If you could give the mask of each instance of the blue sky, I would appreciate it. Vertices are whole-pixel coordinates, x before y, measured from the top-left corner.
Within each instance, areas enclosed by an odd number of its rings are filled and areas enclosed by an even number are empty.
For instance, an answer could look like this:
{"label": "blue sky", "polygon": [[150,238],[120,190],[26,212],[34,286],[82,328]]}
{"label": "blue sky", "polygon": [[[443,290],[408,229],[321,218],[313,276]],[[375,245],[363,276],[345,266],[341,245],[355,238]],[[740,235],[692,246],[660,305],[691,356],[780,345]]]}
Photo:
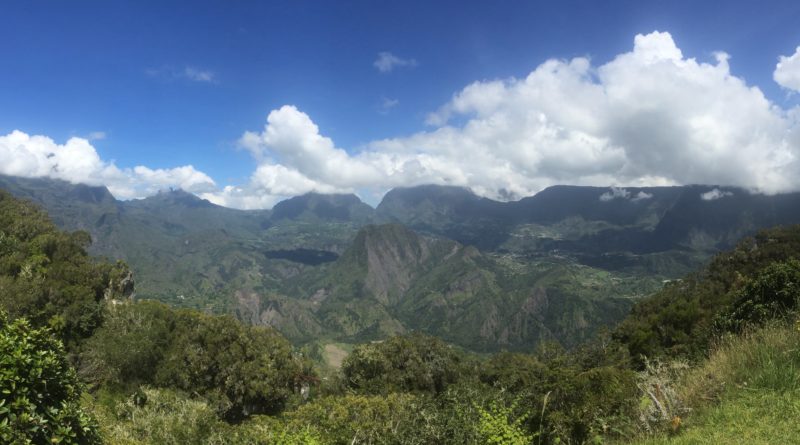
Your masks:
{"label": "blue sky", "polygon": [[[441,128],[461,134],[478,121],[495,122],[526,112],[512,96],[529,94],[514,85],[550,59],[565,61],[586,57],[590,65],[584,81],[607,89],[621,80],[603,80],[599,68],[634,49],[635,36],[666,32],[685,58],[710,66],[718,63],[714,52],[727,52],[728,77],[741,81],[744,87],[714,97],[729,97],[756,86],[779,117],[767,116],[749,134],[771,131],[787,133],[767,142],[773,147],[787,145],[785,152],[766,154],[792,177],[795,166],[798,101],[790,71],[783,87],[774,80],[779,57],[790,59],[800,44],[800,2],[651,2],[645,1],[473,2],[277,1],[269,2],[9,1],[0,6],[4,24],[0,29],[0,136],[17,132],[48,137],[58,148],[74,137],[85,138],[105,168],[111,164],[123,173],[87,174],[86,182],[118,181],[137,165],[162,174],[137,174],[136,184],[118,185],[116,194],[136,198],[170,182],[170,169],[189,165],[215,183],[192,190],[219,203],[240,207],[267,207],[282,196],[307,191],[354,191],[372,201],[389,187],[427,181],[469,186],[485,196],[516,198],[557,182],[630,185],[647,183],[725,182],[770,192],[797,188],[791,179],[776,181],[757,177],[775,169],[775,163],[748,173],[755,178],[740,183],[712,170],[685,177],[637,163],[634,144],[648,138],[612,132],[616,122],[580,123],[575,116],[556,118],[545,103],[531,104],[557,131],[577,134],[533,146],[518,136],[531,127],[523,122],[508,125],[511,134],[495,134],[494,141],[507,138],[516,151],[506,156],[474,139],[458,142],[493,158],[491,166],[532,163],[507,183],[482,177],[475,169],[446,170],[447,159],[472,156],[441,144]],[[266,117],[287,104],[293,107],[275,115],[274,127],[298,117],[310,138],[324,138],[321,148],[300,147],[302,137],[277,140],[265,138]],[[717,128],[652,148],[662,150],[674,144],[709,144],[702,153],[722,152],[751,143]],[[501,114],[486,113],[482,105],[455,106],[451,100],[474,82],[482,98],[492,94],[492,80],[502,80],[506,107],[491,106]],[[370,155],[355,163],[350,157],[327,169],[346,169],[351,180],[332,179],[322,168],[292,157],[307,150],[331,158],[327,150],[342,150],[347,156]],[[589,155],[601,169],[555,165],[541,152],[557,145],[564,158]],[[768,112],[755,101],[735,101],[743,116]],[[670,99],[655,99],[649,113],[671,115]],[[383,52],[402,62],[383,72],[375,64]],[[718,106],[691,122],[713,121],[727,102],[721,98]],[[32,176],[49,174],[40,167],[2,171]],[[365,165],[385,173],[405,171],[393,180],[379,180]],[[579,99],[565,107],[586,111],[600,109]],[[584,138],[603,140],[603,149],[578,146]],[[261,135],[249,145],[241,140],[247,131]],[[431,119],[431,114],[449,108],[446,119]],[[713,143],[704,140],[710,131],[720,137]],[[15,147],[35,143],[15,137]],[[402,166],[387,165],[403,156]],[[6,140],[7,157],[15,154]],[[78,173],[64,179],[82,180]],[[393,161],[378,157],[393,153]],[[73,159],[61,163],[64,172]]]}

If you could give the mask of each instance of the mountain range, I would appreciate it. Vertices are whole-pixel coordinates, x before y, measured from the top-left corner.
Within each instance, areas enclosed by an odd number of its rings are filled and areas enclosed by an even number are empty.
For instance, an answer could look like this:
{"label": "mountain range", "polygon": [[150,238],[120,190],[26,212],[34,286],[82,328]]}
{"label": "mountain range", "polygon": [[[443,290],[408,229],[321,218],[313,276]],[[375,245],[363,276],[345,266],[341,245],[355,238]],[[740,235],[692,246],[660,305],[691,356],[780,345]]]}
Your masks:
{"label": "mountain range", "polygon": [[0,188],[41,205],[61,229],[87,231],[93,239],[91,254],[126,261],[135,273],[136,296],[219,313],[229,313],[251,323],[273,325],[295,342],[360,342],[418,329],[475,351],[528,350],[544,339],[571,346],[624,317],[633,302],[697,267],[713,254],[761,228],[800,222],[800,194],[762,195],[735,188],[696,185],[669,187],[615,188],[555,186],[518,201],[501,202],[479,197],[466,188],[433,185],[392,189],[374,209],[355,196],[310,193],[283,201],[270,210],[246,211],[221,207],[181,190],[169,190],[141,200],[117,201],[106,188],[52,180],[0,176]]}

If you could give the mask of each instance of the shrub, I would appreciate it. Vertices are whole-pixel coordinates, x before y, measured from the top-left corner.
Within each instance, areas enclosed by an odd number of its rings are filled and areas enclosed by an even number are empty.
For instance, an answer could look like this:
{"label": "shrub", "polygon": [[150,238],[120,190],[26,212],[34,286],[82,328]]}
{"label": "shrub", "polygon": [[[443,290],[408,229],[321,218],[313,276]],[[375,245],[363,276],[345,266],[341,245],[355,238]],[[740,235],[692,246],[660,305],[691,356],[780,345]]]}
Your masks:
{"label": "shrub", "polygon": [[144,387],[140,391],[110,408],[97,406],[95,410],[100,421],[101,429],[107,442],[112,445],[165,445],[206,444],[210,445],[227,443],[229,428],[204,401],[191,399],[177,391]]}
{"label": "shrub", "polygon": [[715,320],[715,329],[719,332],[740,332],[749,325],[761,325],[771,319],[783,317],[800,306],[800,261],[793,259],[787,261],[772,263],[760,272],[742,288],[736,294],[735,301],[727,308],[720,313]]}
{"label": "shrub", "polygon": [[53,337],[48,329],[34,329],[26,319],[10,321],[5,313],[0,312],[0,442],[10,444],[43,443],[88,444],[100,443],[94,419],[80,407],[81,388],[74,371],[68,364],[62,343]]}
{"label": "shrub", "polygon": [[358,345],[342,364],[342,372],[346,385],[352,389],[367,393],[378,394],[400,391],[413,391],[439,393],[462,376],[464,364],[463,357],[440,339],[419,333],[403,336],[396,336],[379,343]]}

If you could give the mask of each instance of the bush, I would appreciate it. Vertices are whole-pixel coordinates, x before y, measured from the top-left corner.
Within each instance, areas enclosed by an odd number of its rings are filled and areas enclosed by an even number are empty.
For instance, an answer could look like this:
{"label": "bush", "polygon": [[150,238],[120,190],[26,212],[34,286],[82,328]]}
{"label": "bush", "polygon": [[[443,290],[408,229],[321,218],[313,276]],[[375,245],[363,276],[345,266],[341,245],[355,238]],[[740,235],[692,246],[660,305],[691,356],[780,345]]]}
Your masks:
{"label": "bush", "polygon": [[305,377],[305,372],[311,372],[294,353],[291,344],[273,329],[265,327],[246,326],[228,316],[208,316],[192,311],[178,311],[175,331],[155,377],[155,382],[158,386],[178,389],[203,396],[219,414],[229,421],[238,421],[252,414],[277,414],[283,409]]}
{"label": "bush", "polygon": [[717,332],[741,332],[745,328],[752,325],[761,325],[772,319],[783,317],[797,309],[800,304],[800,261],[793,259],[787,261],[772,263],[760,272],[741,289],[736,294],[735,301],[727,308],[720,313],[715,320],[715,328]]}
{"label": "bush", "polygon": [[301,431],[312,429],[318,431],[324,443],[332,445],[341,444],[345,445],[358,444],[386,444],[431,443],[415,441],[415,427],[418,414],[423,402],[418,396],[397,393],[384,396],[349,395],[334,397],[325,397],[314,401],[286,414],[286,420],[292,431]]}
{"label": "bush", "polygon": [[34,329],[26,319],[10,321],[5,313],[0,312],[0,442],[9,444],[44,443],[89,444],[100,443],[94,419],[80,407],[81,388],[74,371],[67,362],[62,343],[53,337],[48,329]]}
{"label": "bush", "polygon": [[217,417],[213,409],[201,400],[193,400],[176,391],[144,387],[133,395],[109,408],[97,406],[95,410],[105,439],[110,445],[144,445],[223,444],[228,442],[229,427]]}
{"label": "bush", "polygon": [[405,392],[412,391],[438,393],[442,391],[450,384],[455,382],[465,374],[463,356],[438,338],[419,333],[403,336],[396,336],[379,343],[358,345],[342,364],[342,372],[347,387],[361,392],[375,394],[385,394],[391,392]]}

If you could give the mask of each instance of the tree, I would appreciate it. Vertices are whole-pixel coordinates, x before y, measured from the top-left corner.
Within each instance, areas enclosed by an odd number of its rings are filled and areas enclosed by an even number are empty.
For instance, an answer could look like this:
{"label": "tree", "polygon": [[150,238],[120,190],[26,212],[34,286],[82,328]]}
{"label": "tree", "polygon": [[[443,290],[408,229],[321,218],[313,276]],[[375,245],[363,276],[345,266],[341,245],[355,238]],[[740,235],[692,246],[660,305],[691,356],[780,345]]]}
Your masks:
{"label": "tree", "polygon": [[130,272],[125,264],[120,262],[113,264],[95,262],[85,251],[92,238],[85,232],[66,233],[58,230],[43,212],[31,203],[16,199],[0,189],[0,309],[6,310],[11,317],[26,317],[34,327],[47,326],[63,341],[71,352],[78,348],[76,344],[92,335],[95,329],[101,325],[106,298],[120,298],[132,291],[132,280]]}
{"label": "tree", "polygon": [[378,394],[392,392],[418,391],[422,392],[439,393],[463,376],[465,364],[463,356],[440,339],[419,333],[403,336],[395,336],[379,343],[358,345],[343,363],[342,372],[346,383],[350,388],[368,393]]}
{"label": "tree", "polygon": [[276,414],[281,411],[300,383],[307,369],[300,358],[295,356],[291,344],[277,332],[270,328],[244,325],[229,316],[209,316],[193,311],[177,311],[176,329],[155,377],[156,386],[176,388],[187,392],[201,394],[226,420],[237,421],[254,414]]}
{"label": "tree", "polygon": [[783,262],[777,262],[773,263],[761,271],[741,289],[737,292],[735,301],[718,315],[715,320],[714,326],[717,332],[740,332],[749,325],[760,325],[772,319],[781,317],[797,309],[800,304],[800,261],[793,259]]}

